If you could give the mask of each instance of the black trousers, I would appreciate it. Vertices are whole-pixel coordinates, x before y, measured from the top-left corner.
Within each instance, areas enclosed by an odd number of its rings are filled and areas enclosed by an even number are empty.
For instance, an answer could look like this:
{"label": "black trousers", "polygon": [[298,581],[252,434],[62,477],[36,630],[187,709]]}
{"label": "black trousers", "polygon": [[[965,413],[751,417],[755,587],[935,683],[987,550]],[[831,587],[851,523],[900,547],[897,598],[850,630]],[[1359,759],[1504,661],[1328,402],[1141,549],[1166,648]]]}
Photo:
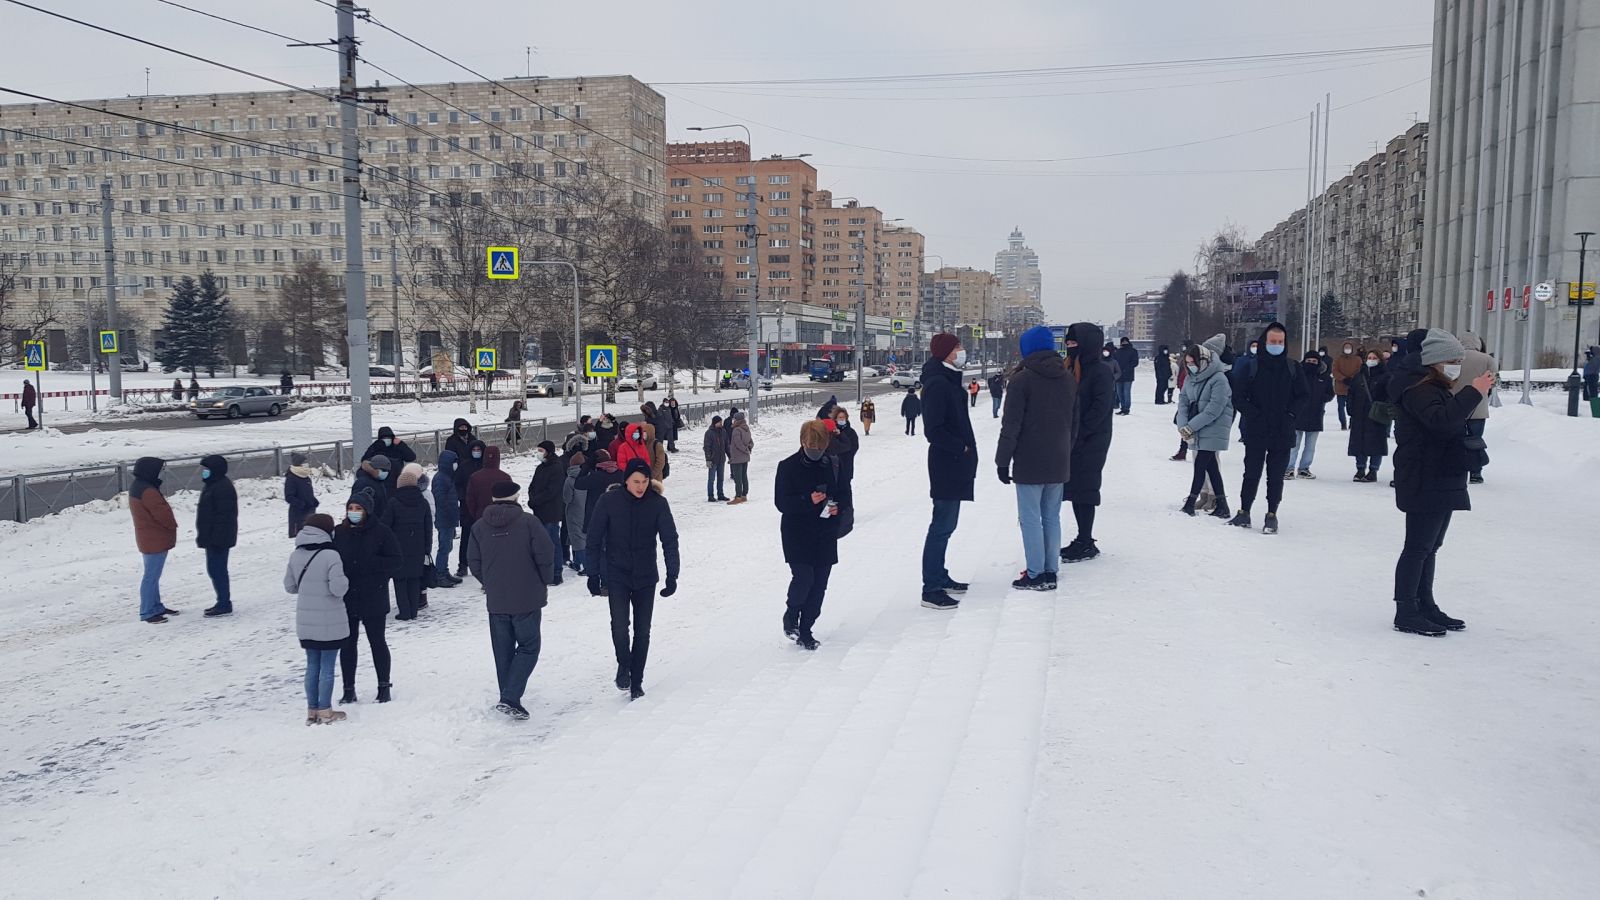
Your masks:
{"label": "black trousers", "polygon": [[33,429],[38,427],[38,424],[33,414],[33,407],[31,406],[24,407],[29,429]]}
{"label": "black trousers", "polygon": [[1205,481],[1209,477],[1213,494],[1221,499],[1226,496],[1219,465],[1217,451],[1202,450],[1196,449],[1193,455],[1193,474],[1189,496],[1198,496]]}
{"label": "black trousers", "polygon": [[340,661],[344,687],[354,689],[358,656],[358,627],[365,629],[379,685],[390,684],[391,657],[384,633],[387,613],[360,616],[346,610],[351,631],[340,649]]}
{"label": "black trousers", "polygon": [[1246,512],[1250,510],[1258,491],[1264,465],[1267,484],[1266,495],[1269,513],[1275,513],[1282,499],[1284,478],[1292,450],[1291,446],[1267,446],[1259,442],[1245,445],[1244,473],[1240,494],[1240,510]]}
{"label": "black trousers", "polygon": [[[626,667],[631,674],[634,685],[641,685],[648,654],[655,593],[655,584],[639,588],[629,588],[619,577],[607,581],[605,586],[609,597],[612,638],[618,667]],[[631,646],[629,638],[630,608],[631,607],[633,632]]]}
{"label": "black trousers", "polygon": [[784,625],[792,625],[798,628],[802,635],[809,636],[819,615],[831,573],[832,564],[812,565],[790,563],[791,579],[787,594],[787,606]]}
{"label": "black trousers", "polygon": [[1453,515],[1451,511],[1427,513],[1407,513],[1405,519],[1405,542],[1396,566],[1394,599],[1399,602],[1414,600],[1434,602],[1433,586],[1436,564],[1436,554],[1442,545]]}
{"label": "black trousers", "polygon": [[1078,539],[1092,541],[1096,509],[1094,504],[1083,502],[1073,502],[1072,507],[1078,531]]}
{"label": "black trousers", "polygon": [[416,617],[420,602],[422,583],[421,578],[397,578],[393,578],[398,620],[410,620]]}
{"label": "black trousers", "polygon": [[475,520],[468,517],[463,507],[461,518],[461,532],[458,549],[458,568],[465,569],[467,565],[467,554],[472,530]]}
{"label": "black trousers", "polygon": [[908,435],[916,435],[916,416],[908,416],[906,419],[906,426],[905,433]]}

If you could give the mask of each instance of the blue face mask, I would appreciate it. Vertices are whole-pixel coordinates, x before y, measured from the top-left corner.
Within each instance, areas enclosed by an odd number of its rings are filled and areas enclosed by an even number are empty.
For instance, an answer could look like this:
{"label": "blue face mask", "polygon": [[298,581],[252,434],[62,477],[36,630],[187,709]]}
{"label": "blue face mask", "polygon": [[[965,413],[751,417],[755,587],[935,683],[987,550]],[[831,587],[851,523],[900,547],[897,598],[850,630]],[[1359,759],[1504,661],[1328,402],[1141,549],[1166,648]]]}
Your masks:
{"label": "blue face mask", "polygon": [[1269,344],[1265,346],[1269,355],[1280,356],[1285,352],[1285,345],[1273,345]]}
{"label": "blue face mask", "polygon": [[384,470],[378,470],[376,478],[381,481],[387,479],[388,472]]}
{"label": "blue face mask", "polygon": [[354,524],[358,524],[364,519],[364,511],[358,510],[348,511],[347,516],[350,522]]}
{"label": "blue face mask", "polygon": [[382,443],[386,446],[392,446],[393,440],[388,438],[384,438]]}
{"label": "blue face mask", "polygon": [[203,468],[202,471],[202,479],[207,480],[211,475],[211,470]]}

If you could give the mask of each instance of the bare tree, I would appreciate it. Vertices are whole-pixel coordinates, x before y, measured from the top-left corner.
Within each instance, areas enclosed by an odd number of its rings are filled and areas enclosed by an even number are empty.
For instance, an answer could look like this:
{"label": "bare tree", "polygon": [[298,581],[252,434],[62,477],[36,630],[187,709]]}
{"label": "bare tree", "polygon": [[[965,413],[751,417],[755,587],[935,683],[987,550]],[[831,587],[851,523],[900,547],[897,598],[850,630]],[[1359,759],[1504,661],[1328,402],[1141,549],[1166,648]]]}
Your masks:
{"label": "bare tree", "polygon": [[343,292],[334,277],[326,271],[319,260],[307,256],[300,259],[280,289],[276,309],[278,321],[287,331],[291,371],[314,373],[316,367],[325,363],[325,343],[344,331],[344,304]]}
{"label": "bare tree", "polygon": [[60,317],[52,304],[43,301],[25,305],[19,300],[17,283],[18,271],[24,267],[25,255],[0,250],[0,349],[5,359],[15,359],[21,357],[21,341],[42,339],[50,327],[60,323]]}

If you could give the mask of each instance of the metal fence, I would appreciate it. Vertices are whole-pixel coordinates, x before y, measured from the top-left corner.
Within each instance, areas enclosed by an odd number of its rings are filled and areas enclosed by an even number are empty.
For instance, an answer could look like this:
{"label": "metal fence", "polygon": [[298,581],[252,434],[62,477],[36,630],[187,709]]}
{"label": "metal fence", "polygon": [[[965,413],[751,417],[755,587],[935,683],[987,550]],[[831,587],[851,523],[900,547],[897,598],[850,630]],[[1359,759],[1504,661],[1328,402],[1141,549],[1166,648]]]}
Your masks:
{"label": "metal fence", "polygon": [[[131,461],[19,475],[0,479],[0,520],[25,522],[81,504],[113,499],[127,490],[133,479]],[[298,444],[222,453],[227,457],[230,479],[277,478],[285,475],[292,452],[303,452],[312,467],[331,469],[340,476],[353,472],[365,447],[354,447],[346,440],[322,443]],[[508,435],[508,424],[482,424],[476,429],[479,440],[500,445],[513,454],[529,452],[542,440],[559,442],[576,427],[576,420],[540,418],[522,421],[519,434]],[[199,489],[202,485],[199,470],[203,455],[167,459],[162,482],[166,493]],[[697,425],[732,407],[746,408],[748,394],[734,391],[728,399],[680,404],[680,413],[686,424]],[[447,428],[398,435],[415,451],[418,463],[433,465],[451,433]],[[830,391],[781,391],[762,393],[761,410],[821,406]],[[637,412],[618,414],[619,420],[637,417]],[[622,404],[612,403],[609,408],[614,411]]]}

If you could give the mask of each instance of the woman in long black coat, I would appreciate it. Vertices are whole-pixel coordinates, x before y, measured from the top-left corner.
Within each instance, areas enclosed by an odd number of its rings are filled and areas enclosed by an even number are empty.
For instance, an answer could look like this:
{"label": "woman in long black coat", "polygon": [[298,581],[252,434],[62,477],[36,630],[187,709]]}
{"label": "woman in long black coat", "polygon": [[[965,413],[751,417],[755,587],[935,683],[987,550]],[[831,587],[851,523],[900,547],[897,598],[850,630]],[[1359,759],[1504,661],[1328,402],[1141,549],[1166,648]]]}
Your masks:
{"label": "woman in long black coat", "polygon": [[1386,400],[1391,373],[1377,350],[1368,350],[1362,368],[1351,381],[1347,401],[1349,424],[1347,454],[1355,459],[1356,471],[1353,482],[1376,482],[1383,460],[1389,453],[1390,424],[1375,421],[1369,417],[1373,404]]}
{"label": "woman in long black coat", "polygon": [[827,588],[832,567],[838,562],[839,514],[845,507],[839,497],[841,486],[837,467],[827,456],[831,437],[820,419],[802,425],[799,451],[779,463],[775,479],[774,502],[781,515],[780,531],[785,560],[792,571],[783,623],[785,634],[805,649],[815,650],[819,645],[812,634]]}
{"label": "woman in long black coat", "polygon": [[401,552],[401,560],[393,576],[398,621],[414,621],[421,606],[424,570],[432,555],[433,519],[429,505],[420,488],[421,465],[409,462],[401,472],[393,499],[385,505],[379,520],[394,533]]}
{"label": "woman in long black coat", "polygon": [[1078,536],[1060,552],[1061,560],[1072,563],[1093,559],[1100,554],[1092,534],[1096,510],[1101,501],[1102,476],[1112,439],[1114,415],[1117,407],[1115,373],[1099,348],[1104,339],[1103,330],[1093,323],[1081,322],[1069,326],[1066,336],[1069,370],[1078,380],[1078,423],[1071,460],[1071,479],[1064,487],[1063,499],[1072,504]]}
{"label": "woman in long black coat", "polygon": [[349,587],[344,600],[351,630],[340,652],[344,691],[341,703],[356,703],[355,680],[358,651],[358,624],[366,633],[378,680],[378,702],[389,702],[391,655],[384,635],[385,621],[390,610],[389,582],[402,563],[400,543],[392,531],[370,514],[376,503],[369,490],[353,494],[346,505],[346,519],[336,527],[333,542],[342,560]]}

